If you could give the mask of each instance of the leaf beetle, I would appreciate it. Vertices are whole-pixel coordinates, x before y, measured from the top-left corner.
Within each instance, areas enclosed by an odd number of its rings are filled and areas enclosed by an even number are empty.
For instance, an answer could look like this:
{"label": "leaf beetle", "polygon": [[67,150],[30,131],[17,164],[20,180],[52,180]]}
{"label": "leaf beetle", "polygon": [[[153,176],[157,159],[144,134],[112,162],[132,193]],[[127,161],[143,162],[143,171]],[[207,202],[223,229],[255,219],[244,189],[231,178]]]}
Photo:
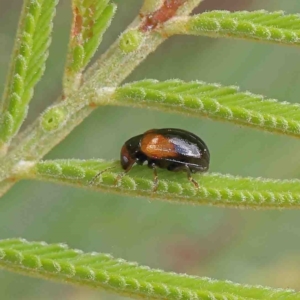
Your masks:
{"label": "leaf beetle", "polygon": [[128,173],[135,163],[141,165],[147,160],[148,167],[153,169],[154,175],[154,191],[157,189],[158,183],[157,167],[169,170],[174,172],[181,171],[185,171],[187,174],[188,180],[192,182],[197,189],[199,187],[198,183],[193,179],[191,173],[204,172],[209,169],[210,155],[208,148],[202,139],[190,132],[181,129],[169,128],[165,128],[161,129],[153,129],[149,130],[144,133],[131,138],[125,142],[121,150],[120,157],[121,166],[124,170],[124,174]]}
{"label": "leaf beetle", "polygon": [[[129,172],[134,164],[142,165],[146,160],[149,168],[153,169],[154,175],[154,186],[153,191],[157,191],[158,183],[157,167],[169,170],[174,172],[183,171],[187,173],[188,180],[192,182],[197,189],[199,187],[198,183],[192,178],[192,173],[205,172],[209,169],[210,158],[210,154],[207,146],[201,138],[191,132],[180,129],[170,128],[165,128],[161,129],[151,129],[142,134],[133,137],[126,141],[121,149],[120,158],[120,162],[124,172],[117,177],[116,182],[124,175]],[[115,167],[110,167],[95,175],[90,182],[91,185],[96,178],[109,169],[114,168]]]}

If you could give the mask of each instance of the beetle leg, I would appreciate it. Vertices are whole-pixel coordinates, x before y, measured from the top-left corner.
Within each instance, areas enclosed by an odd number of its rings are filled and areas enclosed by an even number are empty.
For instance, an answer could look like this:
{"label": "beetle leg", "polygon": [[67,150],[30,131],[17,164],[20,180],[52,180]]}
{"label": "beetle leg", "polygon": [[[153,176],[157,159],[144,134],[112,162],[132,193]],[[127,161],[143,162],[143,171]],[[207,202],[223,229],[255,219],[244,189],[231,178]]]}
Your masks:
{"label": "beetle leg", "polygon": [[194,184],[195,188],[199,189],[199,185],[193,178],[191,174],[190,168],[187,166],[185,166],[185,169],[187,173],[187,176],[188,180]]}
{"label": "beetle leg", "polygon": [[158,179],[157,168],[155,164],[153,163],[152,163],[148,165],[151,169],[152,168],[154,176],[153,185],[154,183],[153,190],[151,191],[155,192],[157,191],[158,185]]}
{"label": "beetle leg", "polygon": [[96,179],[105,172],[111,169],[115,168],[115,166],[111,167],[109,167],[103,170],[98,173],[89,181],[89,185],[93,185],[94,184]]}

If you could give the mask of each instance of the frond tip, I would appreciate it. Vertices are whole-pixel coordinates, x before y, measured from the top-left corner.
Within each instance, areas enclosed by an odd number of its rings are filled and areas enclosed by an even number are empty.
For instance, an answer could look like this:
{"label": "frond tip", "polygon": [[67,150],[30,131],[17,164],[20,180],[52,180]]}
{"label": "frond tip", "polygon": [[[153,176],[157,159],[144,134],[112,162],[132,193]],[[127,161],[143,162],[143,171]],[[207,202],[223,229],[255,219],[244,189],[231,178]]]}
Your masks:
{"label": "frond tip", "polygon": [[181,17],[175,18],[166,24],[161,30],[166,35],[180,34],[199,35],[214,37],[228,37],[267,42],[292,45],[300,45],[300,18],[298,14],[285,14],[282,11],[270,12],[263,10],[249,12],[247,11],[228,12],[230,11],[215,11],[205,12],[201,14],[187,17]]}
{"label": "frond tip", "polygon": [[[134,166],[131,171],[120,179],[119,175],[123,172],[118,161],[90,160],[48,160],[39,162],[29,170],[19,175],[19,179],[28,178],[65,184],[96,190],[135,196],[141,196],[155,200],[160,200],[185,204],[243,207],[261,209],[270,208],[274,209],[283,208],[300,208],[300,181],[296,179],[294,180],[281,180],[233,176],[216,173],[192,174],[200,188],[195,188],[195,186],[187,180],[186,174],[182,173],[176,173],[165,170],[159,169],[158,174],[159,182],[157,191],[153,192],[153,174],[146,166]],[[100,174],[95,181],[95,174]]]}
{"label": "frond tip", "polygon": [[293,290],[273,289],[267,287],[244,285],[238,284],[228,281],[219,281],[206,278],[166,272],[144,266],[140,266],[136,263],[114,258],[110,254],[92,253],[85,253],[80,250],[70,249],[64,244],[47,244],[44,242],[29,242],[23,239],[8,239],[6,240],[0,240],[0,267],[14,272],[36,277],[40,277],[66,283],[89,286],[95,288],[110,290],[120,295],[136,298],[183,300],[217,299],[230,300],[237,299],[241,300],[252,299],[299,299],[300,294]]}
{"label": "frond tip", "polygon": [[73,0],[73,21],[67,60],[64,78],[64,83],[65,95],[77,89],[80,83],[82,72],[94,54],[101,42],[104,33],[110,24],[116,10],[116,4],[109,4],[109,0],[89,0],[85,1],[77,0]]}

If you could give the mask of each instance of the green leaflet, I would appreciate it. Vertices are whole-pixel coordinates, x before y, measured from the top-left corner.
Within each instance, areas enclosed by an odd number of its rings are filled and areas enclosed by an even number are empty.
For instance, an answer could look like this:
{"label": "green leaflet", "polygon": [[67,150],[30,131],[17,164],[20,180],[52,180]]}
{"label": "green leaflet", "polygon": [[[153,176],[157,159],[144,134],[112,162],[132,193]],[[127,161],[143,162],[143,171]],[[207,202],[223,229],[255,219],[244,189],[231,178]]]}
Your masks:
{"label": "green leaflet", "polygon": [[52,21],[55,14],[55,7],[59,0],[26,0],[24,2],[19,30],[15,44],[15,50],[12,57],[11,67],[7,81],[6,87],[1,104],[0,125],[0,144],[3,145],[10,142],[11,138],[17,133],[23,121],[26,117],[28,108],[28,104],[33,95],[34,87],[44,73],[45,66],[45,62],[48,56],[48,49],[51,41]]}
{"label": "green leaflet", "polygon": [[[169,22],[174,24],[174,32],[166,24],[165,35],[149,32],[143,36],[138,30],[139,17],[134,21],[137,27],[129,30],[108,50],[91,70],[93,76],[87,77],[81,90],[82,72],[96,50],[115,10],[115,6],[100,0],[74,0],[74,23],[64,83],[64,101],[47,109],[32,127],[20,135],[6,157],[1,160],[1,193],[7,190],[16,179],[29,178],[73,185],[97,190],[183,203],[258,208],[298,208],[300,203],[299,179],[282,181],[258,178],[244,178],[212,173],[194,175],[200,186],[198,191],[189,183],[185,175],[159,170],[159,187],[157,193],[153,193],[153,174],[147,167],[134,167],[132,171],[116,183],[117,176],[122,172],[118,162],[67,160],[36,162],[87,116],[96,105],[119,104],[148,107],[198,116],[206,116],[293,136],[299,136],[299,105],[279,102],[248,93],[239,92],[236,87],[227,87],[199,82],[186,83],[174,80],[164,82],[146,81],[124,85],[113,94],[112,88],[124,81],[129,73],[170,34],[180,33],[185,25],[183,33],[216,36],[228,36],[289,44],[298,44],[298,16],[284,17],[281,13],[249,12],[210,12],[189,18],[179,17]],[[120,294],[135,297],[173,299],[300,299],[300,294],[290,290],[278,290],[262,287],[238,285],[227,281],[220,281],[154,270],[102,254],[85,254],[80,251],[69,249],[63,245],[49,245],[39,242],[30,243],[23,240],[5,240],[0,243],[0,266],[21,273],[67,282],[112,290]],[[55,1],[24,1],[31,6],[24,6],[24,10],[31,8],[30,15],[25,14],[22,23],[26,34],[22,37],[9,79],[10,85],[5,94],[9,99],[9,105],[4,106],[0,121],[0,136],[9,138],[16,133],[15,123],[23,120],[27,112],[27,103],[33,94],[33,86],[42,75],[49,41],[43,40],[44,34],[52,31],[46,18],[54,16],[51,9],[43,16],[44,20],[33,35],[41,8],[37,3],[48,3],[49,8]],[[201,0],[189,0],[182,9],[188,12]],[[95,174],[105,170],[94,182]],[[105,89],[110,92],[103,98]],[[31,55],[30,61],[23,60]]]}
{"label": "green leaflet", "polygon": [[[145,166],[134,166],[130,172],[117,181],[117,177],[123,172],[118,161],[90,160],[78,160],[70,159],[68,160],[48,160],[37,163],[33,168],[24,174],[20,174],[20,178],[31,178],[45,181],[49,181],[103,191],[115,192],[134,196],[141,196],[153,199],[189,204],[223,206],[246,207],[259,209],[270,208],[300,208],[300,181],[296,179],[292,180],[281,180],[233,176],[214,173],[194,174],[193,177],[199,184],[199,189],[196,189],[188,180],[185,173],[176,173],[160,169],[158,170],[159,184],[157,192],[153,192],[153,174],[151,170]],[[99,174],[97,178],[94,177]]]}
{"label": "green leaflet", "polygon": [[162,28],[162,32],[169,35],[176,34],[182,34],[201,35],[215,37],[230,37],[256,40],[281,44],[300,45],[300,19],[298,14],[285,15],[283,11],[270,12],[263,10],[250,12],[246,11],[228,12],[230,11],[212,11],[189,17],[179,17],[170,21]]}
{"label": "green leaflet", "polygon": [[128,295],[134,298],[163,299],[172,299],[176,300],[185,299],[203,300],[220,299],[224,300],[245,299],[300,299],[300,294],[292,290],[276,289],[259,286],[242,285],[227,281],[219,281],[204,277],[191,276],[184,274],[169,273],[158,269],[154,269],[144,266],[140,266],[136,263],[114,258],[111,255],[99,253],[85,253],[79,250],[70,249],[64,244],[47,244],[44,242],[29,242],[23,239],[8,239],[6,240],[0,240],[0,267],[19,273],[64,282],[74,283],[91,287],[110,290],[121,295]]}
{"label": "green leaflet", "polygon": [[116,10],[116,4],[109,4],[109,0],[87,0],[83,1],[79,0],[73,0],[73,21],[67,60],[64,77],[64,88],[65,96],[70,94],[73,91],[77,90],[81,83],[81,73],[89,62],[100,44],[104,33],[109,26]]}
{"label": "green leaflet", "polygon": [[168,111],[181,113],[200,117],[205,116],[220,120],[257,128],[271,132],[300,137],[300,105],[286,102],[279,102],[274,99],[267,99],[260,95],[253,94],[249,92],[241,92],[237,86],[222,86],[218,84],[211,84],[199,81],[191,82],[185,82],[178,80],[170,80],[162,82],[154,80],[145,80],[127,84],[117,89],[115,96],[118,104],[151,107]]}

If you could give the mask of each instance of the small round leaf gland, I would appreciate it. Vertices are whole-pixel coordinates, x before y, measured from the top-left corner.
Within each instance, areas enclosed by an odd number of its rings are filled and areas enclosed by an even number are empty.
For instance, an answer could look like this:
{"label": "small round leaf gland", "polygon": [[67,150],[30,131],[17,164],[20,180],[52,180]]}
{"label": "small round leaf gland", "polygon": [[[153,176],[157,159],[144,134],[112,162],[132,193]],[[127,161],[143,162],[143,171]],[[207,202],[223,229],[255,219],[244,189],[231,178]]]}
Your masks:
{"label": "small round leaf gland", "polygon": [[41,125],[44,131],[51,132],[55,131],[62,127],[64,123],[65,123],[67,118],[66,116],[67,114],[64,109],[56,107],[48,109],[44,114],[43,114],[41,122]]}
{"label": "small round leaf gland", "polygon": [[127,53],[133,52],[137,50],[138,50],[139,47],[142,41],[143,35],[140,31],[136,30],[131,30],[126,32],[121,36],[119,44],[121,50]]}

